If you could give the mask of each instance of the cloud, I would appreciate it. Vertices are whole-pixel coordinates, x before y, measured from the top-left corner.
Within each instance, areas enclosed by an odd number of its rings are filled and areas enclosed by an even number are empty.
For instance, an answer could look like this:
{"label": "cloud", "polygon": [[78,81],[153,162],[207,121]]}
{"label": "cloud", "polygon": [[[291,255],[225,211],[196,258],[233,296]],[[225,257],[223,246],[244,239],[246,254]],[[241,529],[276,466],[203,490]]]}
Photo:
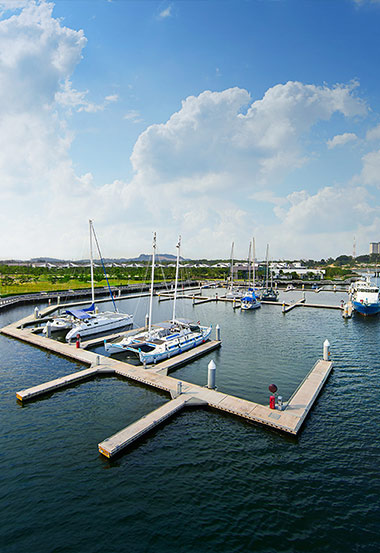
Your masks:
{"label": "cloud", "polygon": [[168,7],[163,10],[159,13],[159,17],[160,19],[164,19],[170,17],[171,17],[172,13],[172,7],[170,4]]}
{"label": "cloud", "polygon": [[140,122],[143,120],[139,111],[135,110],[129,110],[124,116],[123,118],[127,120],[131,121],[135,123]]}
{"label": "cloud", "polygon": [[335,147],[344,145],[350,142],[357,140],[357,138],[356,134],[352,133],[345,133],[343,134],[334,136],[333,138],[328,140],[327,143],[328,148],[331,149],[335,148]]}
{"label": "cloud", "polygon": [[182,102],[182,107],[164,124],[158,124],[148,127],[137,140],[131,158],[134,170],[141,175],[146,174],[156,184],[174,182],[185,177],[198,180],[200,175],[213,174],[229,174],[232,183],[239,188],[251,187],[253,183],[259,186],[266,186],[293,169],[305,163],[306,153],[302,148],[302,137],[317,121],[329,119],[336,111],[347,117],[366,114],[366,106],[361,100],[353,97],[353,85],[341,85],[331,88],[306,85],[296,82],[290,82],[283,85],[278,85],[268,90],[262,99],[252,103],[248,91],[236,87],[219,92],[205,91],[197,97],[191,96]]}
{"label": "cloud", "polygon": [[113,103],[119,100],[117,94],[106,96],[102,104],[96,104],[88,101],[86,97],[88,95],[88,91],[78,91],[72,88],[72,82],[67,78],[61,86],[59,91],[55,94],[55,101],[62,106],[70,109],[74,109],[78,112],[97,113],[95,112],[103,111],[109,103]]}
{"label": "cloud", "polygon": [[344,253],[351,254],[351,249],[347,250],[347,244],[351,245],[353,241],[353,235],[357,238],[358,250],[367,251],[369,241],[371,241],[375,230],[378,234],[380,227],[380,209],[376,204],[372,195],[362,186],[353,185],[341,187],[324,187],[315,194],[311,194],[304,190],[289,194],[286,199],[288,204],[275,209],[280,221],[266,229],[270,234],[277,251],[289,252],[289,243],[293,245],[293,257],[309,258],[312,250],[314,258],[318,258]]}
{"label": "cloud", "polygon": [[367,131],[366,136],[366,138],[368,141],[373,140],[379,140],[380,138],[380,124],[375,127]]}
{"label": "cloud", "polygon": [[363,164],[363,167],[360,175],[353,180],[364,183],[363,184],[380,187],[380,150],[370,152],[363,156],[362,160]]}

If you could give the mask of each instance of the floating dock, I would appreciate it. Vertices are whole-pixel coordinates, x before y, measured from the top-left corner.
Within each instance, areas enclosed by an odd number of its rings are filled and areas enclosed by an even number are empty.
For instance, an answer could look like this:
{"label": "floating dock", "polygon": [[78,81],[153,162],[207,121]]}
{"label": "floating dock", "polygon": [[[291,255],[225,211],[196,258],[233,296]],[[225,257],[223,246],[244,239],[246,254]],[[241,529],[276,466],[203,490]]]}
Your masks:
{"label": "floating dock", "polygon": [[33,315],[0,330],[4,334],[73,359],[90,367],[60,378],[17,392],[16,397],[22,403],[38,398],[45,394],[50,394],[94,377],[104,374],[121,376],[166,392],[170,394],[171,400],[158,409],[97,445],[100,453],[108,457],[112,457],[155,427],[185,408],[191,406],[204,406],[229,413],[249,421],[267,426],[283,432],[295,435],[299,432],[305,419],[322,389],[332,369],[332,362],[328,359],[317,362],[289,400],[280,408],[272,409],[267,406],[226,394],[220,391],[197,385],[168,376],[169,372],[186,363],[221,346],[221,340],[209,341],[198,347],[151,366],[137,366],[76,347],[72,344],[62,343],[42,335],[34,334],[27,325],[34,319]]}

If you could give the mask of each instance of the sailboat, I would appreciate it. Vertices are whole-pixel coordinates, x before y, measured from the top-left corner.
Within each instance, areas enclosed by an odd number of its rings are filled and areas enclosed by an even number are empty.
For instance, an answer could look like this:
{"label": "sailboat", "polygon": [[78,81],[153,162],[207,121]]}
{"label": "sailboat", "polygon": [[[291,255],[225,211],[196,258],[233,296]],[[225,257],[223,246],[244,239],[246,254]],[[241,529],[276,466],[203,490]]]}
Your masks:
{"label": "sailboat", "polygon": [[[119,313],[116,306],[110,287],[100,250],[98,241],[94,229],[92,220],[89,220],[90,250],[91,289],[92,295],[92,304],[89,308],[79,309],[69,309],[65,312],[72,317],[74,321],[73,326],[66,336],[66,341],[70,342],[73,338],[87,336],[111,331],[134,324],[133,323],[133,315]],[[93,238],[94,238],[102,264],[108,287],[114,307],[114,312],[109,311],[105,312],[97,313],[95,309],[94,277],[93,254]]]}
{"label": "sailboat", "polygon": [[137,334],[126,336],[116,341],[110,342],[106,340],[104,342],[104,347],[107,353],[111,354],[129,351],[131,346],[141,345],[146,343],[146,342],[160,337],[161,334],[164,329],[163,327],[152,327],[152,310],[154,290],[155,256],[156,258],[156,233],[154,233],[153,238],[152,264],[151,271],[150,298],[149,304],[148,327],[147,331],[137,333]]}
{"label": "sailboat", "polygon": [[232,242],[231,251],[230,273],[230,284],[226,293],[226,298],[229,299],[240,299],[242,296],[242,292],[234,287],[233,279],[234,277],[234,242]]}
{"label": "sailboat", "polygon": [[256,296],[255,291],[255,241],[253,237],[252,247],[253,251],[253,282],[251,286],[251,241],[249,245],[248,264],[248,281],[249,285],[247,294],[241,298],[241,310],[249,310],[259,308],[261,307],[261,303]]}
{"label": "sailboat", "polygon": [[148,330],[138,334],[124,338],[121,341],[112,343],[105,343],[105,348],[109,353],[113,353],[123,351],[129,351],[137,354],[142,364],[151,364],[168,358],[188,350],[199,345],[207,340],[211,333],[212,327],[200,326],[199,323],[194,324],[189,321],[176,318],[176,306],[178,282],[179,265],[181,238],[180,236],[177,246],[177,257],[175,283],[172,320],[165,323],[160,323],[153,328],[151,323],[152,315],[153,284],[154,280],[155,239],[154,235],[154,241],[152,261],[152,272],[149,315],[149,325]]}
{"label": "sailboat", "polygon": [[[266,280],[265,289],[262,294],[261,296],[261,300],[268,301],[278,301],[278,295],[279,295],[278,291],[273,289],[273,283],[272,274],[273,274],[271,269],[269,269],[269,262],[268,258],[269,250],[269,244],[267,244],[266,255]],[[269,286],[269,270],[271,274],[271,283],[269,288]]]}

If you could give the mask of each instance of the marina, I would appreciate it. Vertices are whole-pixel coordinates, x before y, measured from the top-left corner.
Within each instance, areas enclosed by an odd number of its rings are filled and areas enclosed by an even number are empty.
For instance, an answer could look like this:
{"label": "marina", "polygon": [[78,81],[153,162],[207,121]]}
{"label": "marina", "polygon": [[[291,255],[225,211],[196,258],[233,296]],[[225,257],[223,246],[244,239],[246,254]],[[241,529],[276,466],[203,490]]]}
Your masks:
{"label": "marina", "polygon": [[[263,405],[221,392],[168,376],[168,373],[221,346],[220,330],[216,329],[217,339],[208,341],[199,346],[168,359],[151,365],[138,366],[93,352],[86,348],[101,344],[100,338],[89,340],[82,348],[79,340],[76,344],[62,343],[47,336],[35,333],[31,325],[36,322],[35,313],[2,329],[3,334],[65,356],[90,366],[89,368],[16,392],[17,400],[23,403],[104,374],[109,376],[116,375],[165,391],[173,398],[167,407],[160,408],[159,414],[145,415],[142,421],[135,421],[132,426],[121,431],[99,444],[99,452],[110,458],[153,428],[169,418],[183,408],[190,405],[200,405],[227,412],[255,423],[262,424],[283,432],[296,435],[299,431],[314,402],[318,396],[332,369],[332,363],[327,350],[323,352],[323,359],[318,361],[288,401],[282,402],[282,397],[277,405]],[[42,320],[53,313],[50,305],[39,314]],[[305,303],[304,297],[288,306],[289,310]],[[141,328],[126,333],[138,334],[145,330]]]}

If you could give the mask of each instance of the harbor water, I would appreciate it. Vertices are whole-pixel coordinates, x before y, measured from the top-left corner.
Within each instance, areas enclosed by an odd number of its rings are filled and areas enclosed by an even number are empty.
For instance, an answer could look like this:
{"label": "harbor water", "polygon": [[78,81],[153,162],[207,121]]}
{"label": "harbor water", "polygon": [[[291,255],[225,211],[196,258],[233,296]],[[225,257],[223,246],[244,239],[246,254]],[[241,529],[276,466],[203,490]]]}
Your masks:
{"label": "harbor water", "polygon": [[[286,402],[322,353],[324,339],[330,340],[334,369],[298,437],[291,437],[222,413],[202,408],[186,410],[145,437],[115,460],[107,460],[98,453],[97,444],[169,400],[167,394],[120,378],[100,377],[21,406],[16,400],[15,392],[84,368],[79,364],[0,334],[1,502],[1,553],[35,552],[44,553],[79,553],[115,552],[142,553],[335,552],[379,552],[380,481],[379,476],[380,365],[379,350],[380,317],[343,319],[340,311],[297,307],[284,316],[279,306],[263,305],[260,309],[243,312],[223,302],[192,306],[191,300],[179,299],[177,315],[221,327],[223,347],[171,373],[174,377],[201,385],[207,385],[207,366],[212,358],[216,364],[217,390],[265,404],[269,402],[268,386],[274,382]],[[119,301],[119,311],[134,313],[137,324],[144,325],[148,298]],[[346,296],[340,292],[306,292],[306,302],[338,305]],[[34,305],[3,312],[0,317],[0,327],[32,313]],[[154,301],[155,321],[171,318],[172,301]],[[301,291],[282,292],[280,302],[301,299]]]}

